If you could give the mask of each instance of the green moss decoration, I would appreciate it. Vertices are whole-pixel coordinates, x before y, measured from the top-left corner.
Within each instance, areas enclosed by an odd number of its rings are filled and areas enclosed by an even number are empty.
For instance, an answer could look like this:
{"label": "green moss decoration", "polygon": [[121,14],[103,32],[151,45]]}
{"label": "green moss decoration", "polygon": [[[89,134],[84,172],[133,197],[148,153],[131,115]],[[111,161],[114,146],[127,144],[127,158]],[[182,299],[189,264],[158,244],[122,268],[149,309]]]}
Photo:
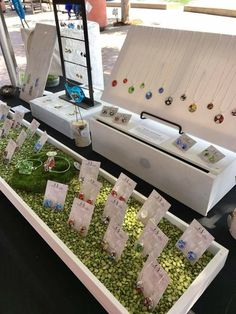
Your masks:
{"label": "green moss decoration", "polygon": [[[64,209],[65,210],[58,212],[42,207],[44,193],[33,193],[17,189],[15,190],[19,195],[47,225],[108,289],[130,313],[137,314],[145,314],[149,313],[143,303],[143,297],[137,293],[134,288],[137,278],[139,272],[143,266],[144,260],[139,253],[134,250],[134,244],[144,226],[136,219],[136,215],[141,206],[139,202],[131,198],[128,203],[128,207],[123,227],[129,234],[129,240],[120,260],[116,262],[110,260],[106,252],[102,251],[100,244],[106,229],[101,219],[106,199],[112,188],[111,184],[100,176],[98,181],[102,182],[102,188],[96,202],[94,212],[88,234],[85,238],[79,236],[77,232],[70,228],[67,223],[75,193],[80,187],[76,174],[70,182]],[[163,314],[167,312],[181,296],[193,281],[202,271],[213,257],[213,255],[207,251],[193,267],[175,247],[175,243],[182,233],[177,227],[173,225],[166,219],[162,219],[158,225],[163,232],[168,236],[170,240],[158,259],[158,261],[171,277],[171,281],[159,303],[153,313]],[[15,154],[9,166],[4,165],[0,158],[0,170],[1,176],[11,185],[12,176],[15,174],[15,167],[18,161],[26,159],[33,155],[33,144],[37,139],[36,137],[27,141],[19,152]],[[45,155],[48,150],[56,150],[52,145],[46,144],[41,153]],[[8,139],[2,139],[0,142],[0,151],[3,151]],[[11,130],[9,137],[15,138],[20,131]],[[58,154],[62,153],[57,150]]]}

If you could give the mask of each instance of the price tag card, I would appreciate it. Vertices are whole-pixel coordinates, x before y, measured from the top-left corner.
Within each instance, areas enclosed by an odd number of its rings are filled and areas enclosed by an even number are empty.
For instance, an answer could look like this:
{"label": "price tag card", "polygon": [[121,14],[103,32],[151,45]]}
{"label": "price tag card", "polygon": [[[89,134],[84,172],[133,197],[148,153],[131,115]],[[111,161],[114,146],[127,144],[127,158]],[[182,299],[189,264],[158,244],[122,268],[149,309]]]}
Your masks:
{"label": "price tag card", "polygon": [[149,220],[135,245],[135,247],[136,251],[141,252],[141,253],[144,257],[148,255],[154,256],[153,257],[153,258],[157,258],[159,256],[169,240],[167,236],[163,233],[161,229],[157,227],[155,223],[151,220]]}
{"label": "price tag card", "polygon": [[63,210],[66,197],[68,188],[68,185],[63,184],[53,181],[48,180],[46,188],[44,197],[43,206],[47,208],[51,208],[55,210],[55,211],[59,211]]}
{"label": "price tag card", "polygon": [[222,153],[216,148],[212,145],[210,145],[210,146],[200,153],[200,155],[199,155],[202,160],[208,163],[214,164],[216,163],[225,157],[226,156]]}
{"label": "price tag card", "polygon": [[176,246],[192,264],[196,263],[209,246],[215,238],[198,222],[198,221],[194,219],[187,229],[185,231],[178,241],[177,240]]}
{"label": "price tag card", "polygon": [[2,136],[5,137],[7,136],[12,126],[13,122],[13,121],[9,119],[5,119],[5,120],[2,127]]}
{"label": "price tag card", "polygon": [[114,197],[110,194],[107,199],[103,213],[103,220],[106,224],[107,223],[113,218],[116,224],[121,226],[123,223],[126,211],[127,205],[124,201],[120,201],[120,200]]}
{"label": "price tag card", "polygon": [[34,148],[36,152],[39,152],[45,144],[48,138],[48,135],[46,131],[41,135],[41,136],[37,142],[35,143]]}
{"label": "price tag card", "polygon": [[13,123],[12,127],[15,128],[20,127],[23,119],[24,117],[24,113],[20,111],[16,111],[14,114],[13,119]]}
{"label": "price tag card", "polygon": [[92,205],[84,201],[77,198],[74,198],[70,215],[69,216],[68,224],[73,228],[78,231],[81,236],[86,236],[88,232],[89,227],[92,217],[94,209],[94,205]]}
{"label": "price tag card", "polygon": [[121,173],[115,184],[111,193],[113,197],[115,197],[122,201],[127,202],[127,201],[133,192],[134,188],[135,188],[137,183],[131,179],[123,173]]}
{"label": "price tag card", "polygon": [[95,204],[96,199],[99,192],[102,186],[102,183],[99,182],[90,177],[85,177],[83,182],[79,193],[78,194],[78,198],[90,204]]}
{"label": "price tag card", "polygon": [[118,107],[108,106],[103,106],[102,110],[100,114],[101,116],[108,117],[113,117],[118,111]]}
{"label": "price tag card", "polygon": [[20,148],[23,144],[27,137],[27,133],[23,130],[22,129],[16,140],[17,147]]}
{"label": "price tag card", "polygon": [[102,243],[103,249],[107,251],[109,254],[111,259],[118,260],[119,260],[124,249],[127,241],[128,239],[128,234],[122,230],[120,226],[115,224],[116,223],[109,223],[109,224],[103,239]]}
{"label": "price tag card", "polygon": [[120,113],[116,113],[114,116],[113,121],[114,123],[121,124],[128,124],[129,120],[130,120],[132,115],[130,114]]}
{"label": "price tag card", "polygon": [[137,219],[141,221],[145,226],[151,217],[154,220],[157,225],[161,219],[166,213],[170,207],[172,205],[166,201],[156,190],[153,190],[141,208],[137,215]]}
{"label": "price tag card", "polygon": [[7,145],[3,154],[3,158],[5,163],[10,163],[11,160],[17,146],[16,142],[11,139],[10,139]]}
{"label": "price tag card", "polygon": [[80,171],[79,175],[79,179],[82,181],[83,181],[85,177],[90,177],[94,179],[95,180],[97,180],[101,163],[96,161],[87,160],[83,160],[82,162]]}
{"label": "price tag card", "polygon": [[144,303],[148,310],[152,310],[156,307],[160,300],[167,287],[170,282],[170,278],[165,270],[158,263],[158,262],[153,259],[149,258],[144,265],[138,277],[138,280],[136,286],[137,290],[143,294],[145,298]]}
{"label": "price tag card", "polygon": [[191,138],[191,137],[186,134],[183,134],[180,136],[175,140],[173,144],[179,149],[182,151],[188,151],[192,146],[196,144],[196,141]]}
{"label": "price tag card", "polygon": [[29,127],[28,128],[27,132],[30,137],[32,137],[34,135],[40,124],[37,120],[33,119]]}
{"label": "price tag card", "polygon": [[8,113],[10,109],[9,105],[8,107],[7,104],[1,101],[0,102],[0,121],[5,121],[5,120],[7,117]]}

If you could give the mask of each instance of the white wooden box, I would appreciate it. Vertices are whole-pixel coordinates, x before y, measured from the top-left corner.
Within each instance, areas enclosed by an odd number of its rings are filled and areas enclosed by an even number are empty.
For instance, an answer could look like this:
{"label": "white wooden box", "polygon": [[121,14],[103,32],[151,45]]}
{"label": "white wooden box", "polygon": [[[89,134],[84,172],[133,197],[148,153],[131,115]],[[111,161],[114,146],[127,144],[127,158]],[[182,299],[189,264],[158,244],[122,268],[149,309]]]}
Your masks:
{"label": "white wooden box", "polygon": [[[101,100],[128,110],[134,115],[128,126],[119,127],[110,120],[106,120],[107,126],[102,119],[91,121],[92,142],[94,150],[115,162],[201,214],[205,215],[235,184],[236,168],[236,143],[235,139],[236,127],[236,117],[230,113],[235,109],[234,99],[235,95],[234,87],[236,82],[236,60],[234,56],[236,49],[236,36],[232,35],[207,33],[139,26],[133,26],[128,34],[103,94]],[[137,116],[143,111],[181,125],[184,132],[196,139],[197,143],[188,152],[180,152],[173,144],[179,135],[177,130],[159,122],[155,122],[149,119],[145,122]],[[214,145],[227,157],[213,165],[205,164],[199,157],[200,152],[210,145]],[[222,111],[224,118],[224,122],[220,124],[214,123],[214,117]],[[197,104],[197,112],[191,112],[187,109],[192,102]],[[211,102],[216,90],[213,110],[207,110],[207,104]],[[165,105],[166,96],[172,96],[174,100],[171,105]],[[160,132],[167,140],[160,143],[156,133]],[[152,91],[152,98],[147,100],[144,94],[148,91]],[[180,95],[185,92],[188,96],[186,101],[180,100]],[[133,85],[135,89],[133,93],[128,93],[128,87]],[[160,94],[157,89],[164,86],[164,93]],[[145,82],[145,88],[140,88],[141,82]],[[127,78],[128,82],[123,84],[123,78]],[[161,77],[162,71],[166,77]],[[233,48],[228,52],[227,47]],[[136,129],[135,136],[132,129]],[[144,125],[144,129],[138,127]]]}
{"label": "white wooden box", "polygon": [[[128,312],[118,301],[88,269],[51,230],[35,213],[19,196],[0,176],[0,189],[2,192],[11,202],[40,235],[71,270],[87,288],[107,311],[112,314],[120,313],[124,314]],[[228,254],[228,250],[214,241],[209,248],[209,250],[214,256],[210,262],[180,298],[168,312],[168,314],[186,314],[197,300],[223,267],[225,263]],[[84,158],[51,137],[49,137],[48,142],[72,157],[80,163]],[[166,219],[183,231],[187,228],[188,225],[170,213],[166,213]],[[108,173],[100,169],[100,174],[106,179],[113,184],[115,183],[116,179]],[[134,198],[143,203],[146,198],[136,191],[132,194]],[[42,131],[38,130],[37,134],[41,135]],[[29,125],[30,124],[24,121],[25,125]]]}

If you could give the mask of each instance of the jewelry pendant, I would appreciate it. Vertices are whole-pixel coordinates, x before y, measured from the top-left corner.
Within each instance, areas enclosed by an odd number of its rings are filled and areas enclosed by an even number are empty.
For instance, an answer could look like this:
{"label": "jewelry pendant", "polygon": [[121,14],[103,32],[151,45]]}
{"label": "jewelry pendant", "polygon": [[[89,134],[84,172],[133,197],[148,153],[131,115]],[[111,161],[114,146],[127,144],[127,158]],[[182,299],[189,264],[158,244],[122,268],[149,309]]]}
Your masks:
{"label": "jewelry pendant", "polygon": [[164,88],[162,87],[161,86],[158,90],[159,94],[162,94],[164,92]]}
{"label": "jewelry pendant", "polygon": [[117,85],[117,80],[113,80],[112,83],[112,87],[118,86]]}
{"label": "jewelry pendant", "polygon": [[134,86],[133,85],[129,87],[128,90],[128,91],[131,95],[135,90]]}
{"label": "jewelry pendant", "polygon": [[224,116],[221,114],[217,114],[214,118],[214,122],[218,124],[221,124],[224,120]]}
{"label": "jewelry pendant", "polygon": [[174,99],[170,96],[165,99],[165,104],[169,106],[170,105],[172,104],[173,100]]}
{"label": "jewelry pendant", "polygon": [[232,116],[236,116],[236,108],[232,110],[231,113]]}
{"label": "jewelry pendant", "polygon": [[214,106],[212,102],[207,105],[207,109],[212,110]]}
{"label": "jewelry pendant", "polygon": [[128,81],[128,79],[126,78],[125,79],[124,77],[123,82],[125,85]]}
{"label": "jewelry pendant", "polygon": [[185,93],[181,95],[180,98],[183,102],[184,101],[188,98],[187,97]]}
{"label": "jewelry pendant", "polygon": [[143,89],[145,87],[145,83],[143,81],[140,85],[140,89]]}
{"label": "jewelry pendant", "polygon": [[145,98],[148,100],[152,98],[152,93],[153,92],[149,91],[145,94]]}
{"label": "jewelry pendant", "polygon": [[197,110],[197,105],[194,103],[192,103],[188,108],[189,112],[193,113],[194,112]]}

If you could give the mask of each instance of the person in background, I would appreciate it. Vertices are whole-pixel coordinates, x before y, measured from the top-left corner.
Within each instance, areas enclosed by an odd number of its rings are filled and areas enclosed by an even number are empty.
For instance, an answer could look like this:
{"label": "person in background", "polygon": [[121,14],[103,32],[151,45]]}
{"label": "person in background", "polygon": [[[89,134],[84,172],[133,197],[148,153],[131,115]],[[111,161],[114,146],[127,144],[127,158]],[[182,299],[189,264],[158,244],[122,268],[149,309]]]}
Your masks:
{"label": "person in background", "polygon": [[65,4],[65,10],[67,11],[68,15],[68,19],[72,18],[71,17],[71,12],[73,5],[71,4]]}

